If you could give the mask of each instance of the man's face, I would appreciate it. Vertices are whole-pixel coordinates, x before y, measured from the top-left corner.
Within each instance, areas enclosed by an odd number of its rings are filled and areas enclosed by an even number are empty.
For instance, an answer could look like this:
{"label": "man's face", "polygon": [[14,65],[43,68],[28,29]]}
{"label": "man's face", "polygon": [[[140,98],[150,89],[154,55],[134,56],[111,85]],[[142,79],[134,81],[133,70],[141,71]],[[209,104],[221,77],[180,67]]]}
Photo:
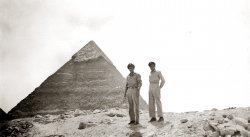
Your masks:
{"label": "man's face", "polygon": [[128,68],[131,73],[135,72],[134,71],[134,67],[131,66]]}
{"label": "man's face", "polygon": [[152,72],[153,71],[155,70],[155,65],[151,65],[149,66]]}

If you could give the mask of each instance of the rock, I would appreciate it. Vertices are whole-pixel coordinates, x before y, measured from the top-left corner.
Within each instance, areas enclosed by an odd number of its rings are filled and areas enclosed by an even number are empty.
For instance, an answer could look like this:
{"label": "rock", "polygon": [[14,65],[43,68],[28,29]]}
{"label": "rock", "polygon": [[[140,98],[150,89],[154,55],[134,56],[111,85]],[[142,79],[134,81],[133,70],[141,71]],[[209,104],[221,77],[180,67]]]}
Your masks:
{"label": "rock", "polygon": [[241,135],[244,137],[250,137],[250,132],[245,130],[243,130],[242,132],[241,130]]}
{"label": "rock", "polygon": [[19,127],[16,126],[12,129],[15,130],[17,132],[21,131],[20,130]]}
{"label": "rock", "polygon": [[220,135],[219,131],[217,131],[212,133],[208,136],[211,137],[219,137]]}
{"label": "rock", "polygon": [[188,122],[188,119],[181,119],[180,121],[181,123],[185,123]]}
{"label": "rock", "polygon": [[225,122],[223,120],[219,119],[218,122],[219,124],[223,124]]}
{"label": "rock", "polygon": [[215,131],[219,131],[219,128],[217,127],[218,125],[218,123],[209,123],[209,124],[214,130]]}
{"label": "rock", "polygon": [[[26,132],[27,134],[30,130],[30,128],[34,125],[30,122],[22,120],[17,120],[19,121],[11,121],[7,124],[9,125],[6,125],[5,129],[1,129],[0,132],[0,137],[6,137],[4,136],[8,137],[7,136],[15,137],[26,136]],[[1,127],[1,122],[0,125]]]}
{"label": "rock", "polygon": [[103,112],[108,112],[108,109],[104,109]]}
{"label": "rock", "polygon": [[41,120],[39,119],[34,119],[33,122],[39,122]]}
{"label": "rock", "polygon": [[80,122],[79,125],[78,129],[84,129],[90,127],[96,126],[96,124],[92,122],[84,123],[85,122]]}
{"label": "rock", "polygon": [[117,114],[111,113],[107,114],[106,115],[110,117],[113,117]]}
{"label": "rock", "polygon": [[44,117],[40,115],[36,115],[35,118],[42,118]]}
{"label": "rock", "polygon": [[101,112],[101,110],[97,109],[93,111],[93,114],[96,114]]}
{"label": "rock", "polygon": [[62,113],[59,117],[59,119],[65,119],[65,115],[63,114]]}
{"label": "rock", "polygon": [[85,129],[87,126],[88,125],[82,122],[80,122],[78,129]]}
{"label": "rock", "polygon": [[225,119],[224,122],[227,123],[230,121],[227,119]]}
{"label": "rock", "polygon": [[81,115],[82,114],[77,113],[73,115],[75,116],[73,117],[77,117]]}
{"label": "rock", "polygon": [[233,122],[237,125],[239,125],[245,128],[247,128],[248,122],[247,124],[247,120],[237,117],[236,116],[233,120]]}
{"label": "rock", "polygon": [[71,118],[76,116],[70,114],[66,114],[65,117],[67,118]]}
{"label": "rock", "polygon": [[212,116],[216,116],[214,112],[213,112],[208,115]]}
{"label": "rock", "polygon": [[230,120],[232,120],[234,118],[233,115],[229,115],[226,117]]}
{"label": "rock", "polygon": [[245,130],[245,128],[239,125],[235,125],[235,128],[236,130],[241,132],[241,131]]}
{"label": "rock", "polygon": [[212,126],[210,126],[210,125],[207,121],[205,124],[204,122],[203,129],[206,131],[211,131],[209,130],[213,131],[214,130]]}
{"label": "rock", "polygon": [[78,109],[76,109],[73,113],[74,117],[75,117],[86,114],[86,111],[82,111]]}
{"label": "rock", "polygon": [[210,120],[214,120],[214,117],[211,117]]}
{"label": "rock", "polygon": [[237,108],[235,107],[230,107],[223,110],[235,109]]}
{"label": "rock", "polygon": [[223,114],[222,117],[225,118],[228,116],[225,114]]}
{"label": "rock", "polygon": [[245,129],[248,131],[250,131],[250,124],[248,124]]}
{"label": "rock", "polygon": [[213,109],[210,110],[212,111],[218,111],[218,109],[217,108],[213,108]]}
{"label": "rock", "polygon": [[214,132],[210,131],[206,131],[203,135],[203,137],[207,137]]}
{"label": "rock", "polygon": [[248,117],[248,123],[250,123],[250,117]]}
{"label": "rock", "polygon": [[186,127],[191,128],[194,126],[191,124]]}
{"label": "rock", "polygon": [[120,114],[116,114],[117,117],[124,117],[126,115]]}
{"label": "rock", "polygon": [[225,128],[221,128],[220,131],[220,135],[222,136],[231,135],[231,136],[235,134],[236,131],[237,130],[231,127],[227,127]]}
{"label": "rock", "polygon": [[49,114],[45,115],[45,118],[50,118],[50,116],[52,115]]}

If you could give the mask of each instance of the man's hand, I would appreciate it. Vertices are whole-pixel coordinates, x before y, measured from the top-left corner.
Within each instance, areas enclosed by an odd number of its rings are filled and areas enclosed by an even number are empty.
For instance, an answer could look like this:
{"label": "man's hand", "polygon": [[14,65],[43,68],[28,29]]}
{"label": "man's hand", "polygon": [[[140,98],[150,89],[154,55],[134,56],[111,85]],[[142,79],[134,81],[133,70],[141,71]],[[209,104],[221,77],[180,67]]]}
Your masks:
{"label": "man's hand", "polygon": [[125,94],[123,99],[122,102],[125,102],[126,98],[126,94]]}
{"label": "man's hand", "polygon": [[125,91],[124,96],[125,99],[126,97],[126,95],[127,91]]}
{"label": "man's hand", "polygon": [[137,91],[140,91],[140,88],[137,88]]}

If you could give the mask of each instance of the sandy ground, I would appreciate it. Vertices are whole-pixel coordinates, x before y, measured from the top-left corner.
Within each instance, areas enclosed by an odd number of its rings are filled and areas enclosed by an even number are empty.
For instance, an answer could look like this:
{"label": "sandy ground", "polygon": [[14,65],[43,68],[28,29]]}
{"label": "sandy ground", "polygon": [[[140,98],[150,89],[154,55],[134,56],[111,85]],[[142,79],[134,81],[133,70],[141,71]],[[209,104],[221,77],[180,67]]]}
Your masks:
{"label": "sandy ground", "polygon": [[[140,111],[140,125],[129,125],[128,110],[124,109],[117,109],[102,110],[98,110],[93,112],[87,113],[81,113],[77,115],[73,115],[73,111],[71,114],[60,115],[62,116],[56,115],[38,116],[31,118],[22,119],[18,119],[19,121],[22,120],[30,121],[33,125],[29,132],[28,136],[37,137],[104,137],[142,137],[154,137],[158,136],[169,137],[206,137],[213,136],[212,133],[216,133],[216,131],[208,131],[204,130],[204,125],[208,122],[212,123],[216,123],[219,128],[219,123],[223,126],[223,124],[227,124],[236,125],[233,121],[227,118],[228,115],[232,115],[234,119],[243,119],[247,127],[249,125],[246,121],[250,115],[250,108],[234,108],[222,110],[210,110],[201,112],[197,112],[171,113],[164,113],[165,122],[148,122],[150,119],[147,111]],[[78,129],[81,122],[87,126],[83,129]],[[182,123],[181,121],[185,119],[188,122]],[[236,136],[236,134],[230,136]],[[249,132],[246,130],[247,134]],[[46,120],[43,118],[46,117]],[[220,133],[223,131],[219,131]],[[245,135],[246,137],[249,135]]]}

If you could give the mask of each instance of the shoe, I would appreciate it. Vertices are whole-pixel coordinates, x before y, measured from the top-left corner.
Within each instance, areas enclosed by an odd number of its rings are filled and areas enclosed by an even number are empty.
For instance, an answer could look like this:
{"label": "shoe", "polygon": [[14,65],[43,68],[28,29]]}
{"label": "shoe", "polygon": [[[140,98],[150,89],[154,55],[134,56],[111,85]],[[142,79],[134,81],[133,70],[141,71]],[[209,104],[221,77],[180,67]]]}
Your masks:
{"label": "shoe", "polygon": [[131,121],[127,124],[134,124],[135,122],[136,121]]}
{"label": "shoe", "polygon": [[157,121],[156,120],[156,118],[154,117],[153,116],[149,122]]}
{"label": "shoe", "polygon": [[162,117],[160,117],[158,121],[159,122],[164,121],[164,118]]}
{"label": "shoe", "polygon": [[138,125],[140,123],[138,122],[134,122],[134,125]]}

